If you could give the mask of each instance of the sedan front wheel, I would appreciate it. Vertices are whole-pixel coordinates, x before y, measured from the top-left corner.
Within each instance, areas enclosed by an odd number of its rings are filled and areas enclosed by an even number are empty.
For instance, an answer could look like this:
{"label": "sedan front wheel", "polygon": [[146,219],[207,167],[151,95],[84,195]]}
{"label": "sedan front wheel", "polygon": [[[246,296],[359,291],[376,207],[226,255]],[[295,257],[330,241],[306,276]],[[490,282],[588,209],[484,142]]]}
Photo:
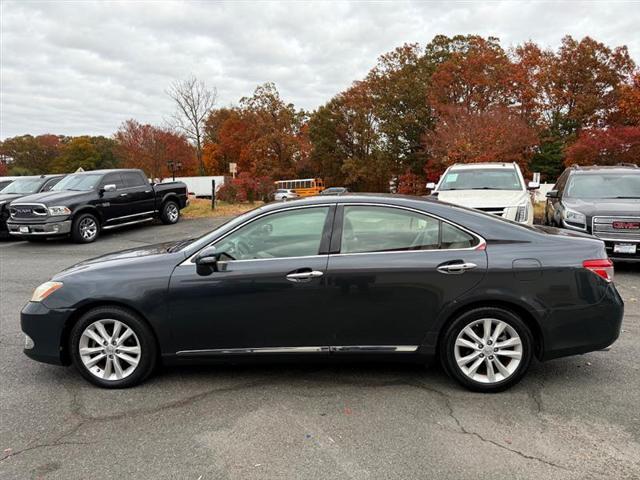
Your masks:
{"label": "sedan front wheel", "polygon": [[529,366],[533,351],[533,338],[530,330],[520,317],[510,311],[498,308],[479,308],[470,311],[457,318],[446,331],[441,348],[441,359],[447,373],[469,389],[484,392],[496,392],[504,390],[515,384],[522,378]]}
{"label": "sedan front wheel", "polygon": [[129,311],[118,307],[100,307],[86,312],[72,328],[69,347],[74,364],[84,378],[99,386],[107,388],[123,388],[135,385],[143,381],[154,369],[156,358],[156,345],[153,335],[145,322]]}

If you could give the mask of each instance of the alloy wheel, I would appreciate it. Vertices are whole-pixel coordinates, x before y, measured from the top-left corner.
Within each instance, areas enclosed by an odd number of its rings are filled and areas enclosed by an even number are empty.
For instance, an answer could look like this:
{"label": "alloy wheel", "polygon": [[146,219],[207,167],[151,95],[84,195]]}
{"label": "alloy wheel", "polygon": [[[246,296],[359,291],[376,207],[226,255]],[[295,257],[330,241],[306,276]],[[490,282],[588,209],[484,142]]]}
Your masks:
{"label": "alloy wheel", "polygon": [[485,318],[472,321],[463,328],[457,336],[454,347],[455,360],[460,371],[467,377],[479,383],[492,384],[506,380],[514,374],[521,362],[523,354],[523,342],[514,328],[506,322],[493,318]]}
{"label": "alloy wheel", "polygon": [[81,235],[84,240],[90,240],[94,238],[97,234],[98,227],[96,221],[90,217],[86,217],[81,220],[79,226],[79,230]]}
{"label": "alloy wheel", "polygon": [[102,319],[94,322],[85,328],[80,338],[78,346],[81,360],[86,369],[94,376],[100,379],[111,381],[124,379],[133,373],[139,365],[141,358],[141,347],[139,339],[133,330],[123,322],[113,319]]}
{"label": "alloy wheel", "polygon": [[171,203],[167,206],[166,213],[166,214],[169,220],[173,223],[177,221],[179,216],[179,212],[178,208],[175,204]]}

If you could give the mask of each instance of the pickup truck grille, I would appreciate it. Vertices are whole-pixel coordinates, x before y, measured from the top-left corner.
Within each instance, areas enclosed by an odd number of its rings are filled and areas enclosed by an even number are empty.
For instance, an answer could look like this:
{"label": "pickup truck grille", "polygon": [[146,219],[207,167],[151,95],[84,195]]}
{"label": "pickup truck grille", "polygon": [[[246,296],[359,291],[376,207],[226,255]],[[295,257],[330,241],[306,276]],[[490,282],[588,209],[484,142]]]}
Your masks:
{"label": "pickup truck grille", "polygon": [[10,206],[10,214],[12,218],[37,218],[42,217],[47,215],[47,210],[45,206],[40,204],[18,204]]}
{"label": "pickup truck grille", "polygon": [[478,208],[476,209],[487,213],[488,213],[500,216],[504,216],[504,214],[506,207],[481,207],[483,208]]}
{"label": "pickup truck grille", "polygon": [[592,223],[592,234],[597,237],[605,240],[623,242],[640,242],[640,217],[606,217],[603,216],[599,217],[594,217]]}

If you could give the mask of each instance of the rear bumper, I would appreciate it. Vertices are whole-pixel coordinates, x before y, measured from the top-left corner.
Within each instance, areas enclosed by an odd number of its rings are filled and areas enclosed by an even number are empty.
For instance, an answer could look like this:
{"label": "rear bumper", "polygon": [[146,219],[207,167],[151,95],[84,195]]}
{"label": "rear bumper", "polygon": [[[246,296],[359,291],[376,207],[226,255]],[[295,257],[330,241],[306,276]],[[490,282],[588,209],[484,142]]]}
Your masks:
{"label": "rear bumper", "polygon": [[[9,220],[7,223],[7,227],[10,235],[19,237],[64,235],[69,234],[71,230],[72,222],[70,219],[60,219],[60,217],[52,217],[44,221],[37,222],[29,221],[23,221]],[[26,228],[26,232],[22,231]]]}
{"label": "rear bumper", "polygon": [[65,327],[73,310],[58,310],[50,309],[38,302],[28,302],[21,312],[21,329],[33,342],[32,348],[24,348],[24,353],[32,359],[40,362],[59,365],[65,365],[69,363],[64,351],[64,343]]}
{"label": "rear bumper", "polygon": [[614,286],[610,285],[601,301],[597,304],[584,307],[570,307],[554,310],[545,320],[542,325],[544,340],[544,345],[541,360],[546,360],[604,349],[614,343],[619,338],[624,312],[624,303]]}

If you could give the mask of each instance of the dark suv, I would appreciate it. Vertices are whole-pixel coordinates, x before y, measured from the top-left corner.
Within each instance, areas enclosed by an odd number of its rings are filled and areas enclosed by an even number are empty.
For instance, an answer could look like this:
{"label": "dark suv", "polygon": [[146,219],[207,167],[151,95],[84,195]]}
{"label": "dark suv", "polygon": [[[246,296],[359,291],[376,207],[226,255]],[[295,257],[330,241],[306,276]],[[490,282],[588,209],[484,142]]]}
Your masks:
{"label": "dark suv", "polygon": [[574,166],[565,170],[559,178],[553,190],[547,193],[544,224],[589,233],[605,241],[608,254],[613,260],[620,261],[640,262],[640,169],[637,165],[624,165],[612,166],[592,166],[586,167]]}

